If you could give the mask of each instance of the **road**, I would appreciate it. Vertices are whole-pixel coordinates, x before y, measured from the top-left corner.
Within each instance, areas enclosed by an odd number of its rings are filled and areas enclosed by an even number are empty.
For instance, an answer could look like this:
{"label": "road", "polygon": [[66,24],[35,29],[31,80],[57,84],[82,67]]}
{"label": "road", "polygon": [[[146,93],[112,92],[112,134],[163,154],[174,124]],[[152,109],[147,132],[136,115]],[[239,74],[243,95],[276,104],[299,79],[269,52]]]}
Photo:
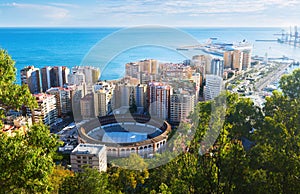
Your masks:
{"label": "road", "polygon": [[271,73],[270,73],[265,77],[260,80],[256,83],[255,82],[255,87],[258,92],[262,91],[264,88],[273,82],[277,80],[285,73],[287,67],[288,68],[290,65],[290,63],[286,63],[288,64],[282,64],[282,66],[281,66],[275,71]]}

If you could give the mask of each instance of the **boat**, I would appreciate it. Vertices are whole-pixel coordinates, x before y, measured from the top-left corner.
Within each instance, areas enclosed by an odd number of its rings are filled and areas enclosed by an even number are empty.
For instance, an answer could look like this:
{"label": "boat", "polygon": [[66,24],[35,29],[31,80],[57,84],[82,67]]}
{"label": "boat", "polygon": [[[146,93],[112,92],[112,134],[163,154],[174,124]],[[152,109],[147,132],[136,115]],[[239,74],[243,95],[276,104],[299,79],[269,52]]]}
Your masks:
{"label": "boat", "polygon": [[190,49],[186,48],[176,48],[176,50],[182,50],[186,51]]}

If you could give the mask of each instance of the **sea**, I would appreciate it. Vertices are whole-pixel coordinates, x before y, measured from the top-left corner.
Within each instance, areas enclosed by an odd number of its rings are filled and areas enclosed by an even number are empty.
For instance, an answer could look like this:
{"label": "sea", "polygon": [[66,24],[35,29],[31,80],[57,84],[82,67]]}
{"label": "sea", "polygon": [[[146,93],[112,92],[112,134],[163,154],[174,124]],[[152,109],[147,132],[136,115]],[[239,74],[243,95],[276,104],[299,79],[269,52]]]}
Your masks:
{"label": "sea", "polygon": [[[281,34],[282,28],[227,28],[223,27],[221,28],[163,28],[158,33],[157,29],[149,32],[149,28],[143,28],[138,30],[125,28],[0,28],[0,48],[5,49],[12,57],[16,61],[15,66],[17,70],[17,78],[16,83],[20,84],[20,70],[26,66],[33,65],[38,68],[49,66],[66,66],[70,68],[80,65],[86,65],[87,58],[90,57],[94,50],[101,47],[96,54],[99,61],[98,66],[101,70],[101,79],[105,80],[117,79],[123,76],[125,71],[124,67],[126,63],[147,59],[156,59],[163,62],[167,62],[178,63],[190,58],[190,56],[198,54],[205,54],[200,50],[185,51],[179,52],[176,48],[184,46],[189,46],[190,42],[184,40],[189,39],[195,40],[200,44],[206,43],[211,37],[216,41],[227,43],[234,43],[246,41],[253,45],[253,51],[252,56],[256,55],[262,57],[266,56],[276,58],[285,56],[300,62],[300,48],[291,45],[268,41],[255,41],[258,40],[275,40],[281,37],[274,34]],[[139,36],[146,31],[147,36]],[[163,31],[164,35],[159,34]],[[184,52],[192,52],[188,54]]]}

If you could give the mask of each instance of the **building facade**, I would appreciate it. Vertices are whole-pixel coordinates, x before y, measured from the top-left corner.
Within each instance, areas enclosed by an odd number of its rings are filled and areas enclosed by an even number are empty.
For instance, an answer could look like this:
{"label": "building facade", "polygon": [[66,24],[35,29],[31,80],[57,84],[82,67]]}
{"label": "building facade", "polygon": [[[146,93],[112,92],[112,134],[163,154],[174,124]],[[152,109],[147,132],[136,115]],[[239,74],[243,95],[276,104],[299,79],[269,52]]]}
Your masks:
{"label": "building facade", "polygon": [[165,120],[169,119],[170,113],[170,96],[172,93],[172,87],[168,85],[164,85],[163,83],[157,82],[151,82],[148,84],[147,91],[147,105],[150,116],[154,116]]}
{"label": "building facade", "polygon": [[193,94],[173,94],[171,95],[170,110],[170,122],[174,123],[178,123],[187,119],[189,115],[193,110],[195,105],[195,95]]}
{"label": "building facade", "polygon": [[105,145],[95,144],[79,144],[71,153],[70,157],[71,165],[71,169],[75,172],[81,172],[85,166],[86,167],[87,167],[96,169],[101,172],[102,171],[106,172],[107,168],[107,154],[106,147]]}
{"label": "building facade", "polygon": [[36,94],[41,92],[40,75],[40,70],[38,68],[34,68],[34,66],[27,66],[20,71],[21,75],[21,81],[22,85],[24,84],[28,85],[28,87],[29,89],[32,94]]}
{"label": "building facade", "polygon": [[204,96],[205,100],[211,100],[218,96],[221,92],[223,89],[223,81],[222,77],[214,75],[207,75],[206,78],[206,82],[204,90]]}
{"label": "building facade", "polygon": [[45,92],[52,87],[63,87],[64,85],[64,84],[68,83],[68,76],[70,71],[69,68],[68,68],[64,66],[57,66],[53,67],[47,67],[41,68],[42,86],[42,91]]}
{"label": "building facade", "polygon": [[63,115],[65,115],[72,112],[72,98],[74,91],[70,88],[52,87],[46,91],[47,94],[51,94],[55,96],[56,100],[56,104],[58,115],[58,117],[61,117]]}
{"label": "building facade", "polygon": [[223,77],[224,69],[224,61],[220,59],[215,58],[215,60],[214,58],[211,62],[211,68],[210,73],[214,75],[218,75],[217,76]]}
{"label": "building facade", "polygon": [[33,121],[36,122],[42,121],[43,123],[47,125],[51,125],[55,123],[57,118],[57,112],[56,103],[56,99],[54,95],[42,93],[38,93],[40,94],[34,94],[34,96],[38,104],[38,108],[37,108],[32,111],[33,117]]}

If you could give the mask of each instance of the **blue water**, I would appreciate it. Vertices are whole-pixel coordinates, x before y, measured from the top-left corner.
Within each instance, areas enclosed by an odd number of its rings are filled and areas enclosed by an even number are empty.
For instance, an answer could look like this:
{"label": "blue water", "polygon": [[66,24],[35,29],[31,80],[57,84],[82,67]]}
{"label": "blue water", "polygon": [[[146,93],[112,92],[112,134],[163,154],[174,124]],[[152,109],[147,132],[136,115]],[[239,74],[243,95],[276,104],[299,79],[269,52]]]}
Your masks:
{"label": "blue water", "polygon": [[[111,34],[121,29],[119,28],[0,28],[0,47],[6,49],[16,62],[17,74],[17,83],[20,83],[19,70],[28,65],[33,65],[39,68],[46,66],[50,66],[61,65],[71,67],[76,65],[80,65],[85,56],[95,44]],[[300,48],[294,48],[293,46],[282,44],[275,42],[255,42],[256,39],[277,39],[273,34],[281,32],[281,28],[182,28],[182,30],[192,36],[200,42],[204,42],[211,37],[216,37],[219,41],[232,42],[241,41],[245,39],[253,44],[253,55],[264,56],[267,52],[269,57],[280,57],[284,55],[293,59],[300,60]],[[137,48],[132,48],[118,55],[111,59],[109,68],[102,69],[102,79],[114,79],[119,77],[124,71],[124,64],[128,62],[150,58],[154,58],[161,61],[180,62],[186,58],[186,57],[171,49],[152,46],[144,46]],[[193,51],[193,54],[202,54],[201,51]],[[98,54],[105,56],[106,52]],[[183,46],[181,45],[173,45],[176,46]],[[155,33],[153,36],[157,36]]]}

